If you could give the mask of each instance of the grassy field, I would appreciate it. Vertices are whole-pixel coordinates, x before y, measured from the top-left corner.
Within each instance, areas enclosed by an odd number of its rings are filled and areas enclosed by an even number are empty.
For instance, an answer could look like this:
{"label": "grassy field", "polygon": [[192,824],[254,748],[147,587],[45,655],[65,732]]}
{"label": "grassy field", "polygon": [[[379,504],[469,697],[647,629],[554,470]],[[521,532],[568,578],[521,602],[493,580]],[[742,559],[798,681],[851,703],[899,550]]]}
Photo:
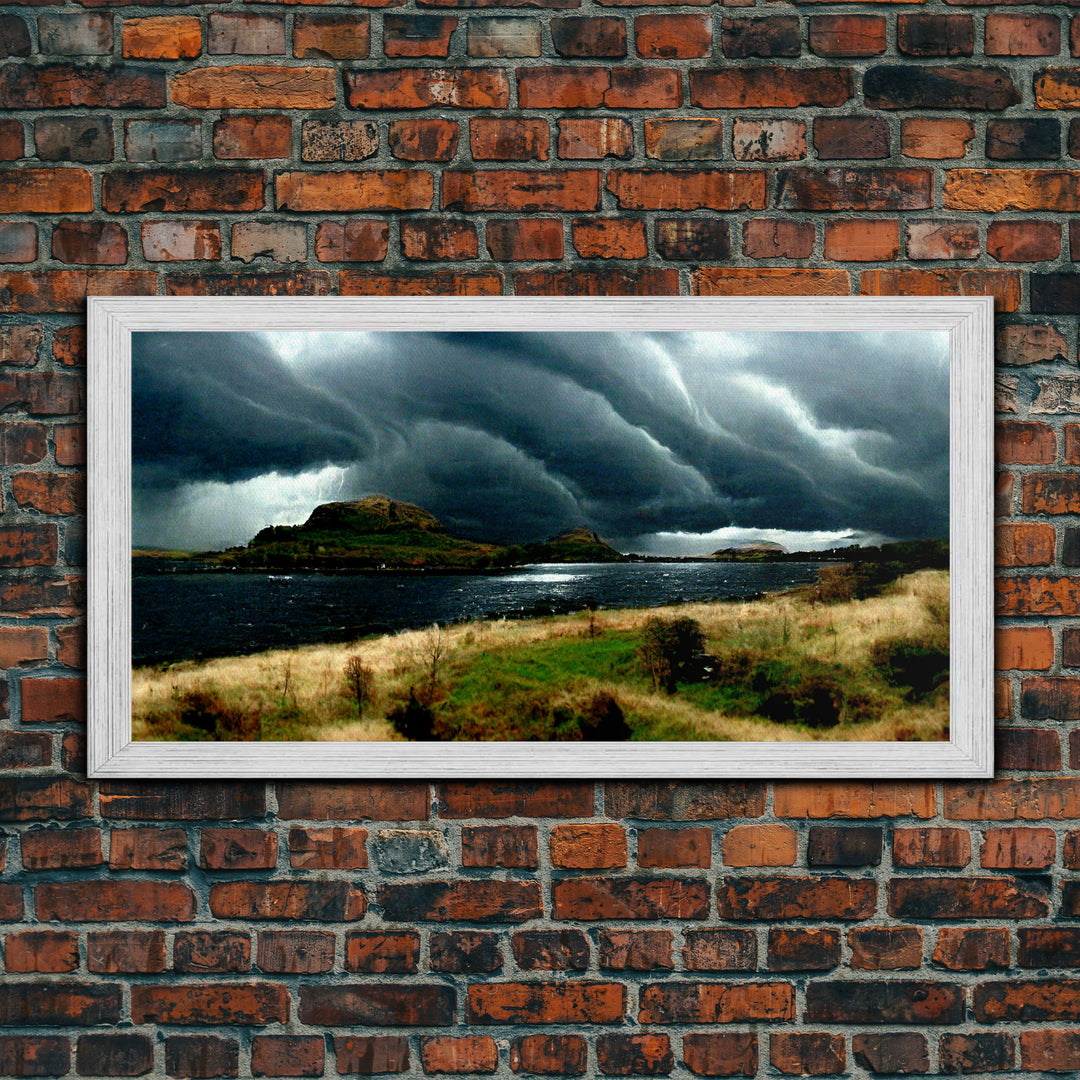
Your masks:
{"label": "grassy field", "polygon": [[[671,608],[600,611],[537,619],[487,621],[398,633],[345,644],[314,646],[250,656],[136,669],[133,673],[133,735],[136,740],[394,740],[406,733],[424,738],[486,740],[617,738],[641,740],[935,740],[948,738],[948,573],[923,569],[891,583],[880,596],[843,602],[820,603],[812,587],[755,601],[679,605]],[[670,686],[656,685],[641,650],[651,619],[693,619],[705,638],[702,650]]]}

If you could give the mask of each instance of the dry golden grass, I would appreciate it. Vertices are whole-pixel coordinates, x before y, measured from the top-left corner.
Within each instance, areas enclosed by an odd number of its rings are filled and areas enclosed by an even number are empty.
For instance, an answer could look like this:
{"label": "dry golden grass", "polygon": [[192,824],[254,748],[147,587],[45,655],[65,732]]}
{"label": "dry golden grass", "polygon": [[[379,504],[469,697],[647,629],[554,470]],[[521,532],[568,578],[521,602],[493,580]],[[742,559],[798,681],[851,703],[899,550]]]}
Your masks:
{"label": "dry golden grass", "polygon": [[[289,706],[303,733],[283,736],[323,741],[394,740],[400,738],[383,717],[388,707],[425,679],[436,652],[439,678],[451,677],[480,654],[510,652],[562,637],[580,638],[587,632],[588,616],[581,614],[524,620],[497,620],[397,633],[352,643],[314,646],[156,668],[135,669],[132,680],[133,736],[136,740],[174,737],[147,720],[167,713],[178,694],[210,687],[230,704],[262,714]],[[947,634],[949,579],[946,571],[923,570],[896,581],[881,597],[830,605],[812,603],[807,589],[748,602],[694,603],[663,608],[598,611],[593,614],[598,632],[637,632],[651,615],[697,619],[705,632],[707,652],[743,647],[767,654],[775,650],[859,669],[875,642],[888,637],[933,638]],[[926,701],[893,705],[876,722],[846,723],[813,732],[752,716],[724,715],[697,708],[686,699],[583,677],[564,693],[615,693],[628,718],[648,716],[671,728],[693,731],[693,739],[755,741],[938,739],[949,720],[947,687]],[[355,702],[343,692],[342,672],[349,656],[359,653],[374,675],[375,697],[359,719]]]}

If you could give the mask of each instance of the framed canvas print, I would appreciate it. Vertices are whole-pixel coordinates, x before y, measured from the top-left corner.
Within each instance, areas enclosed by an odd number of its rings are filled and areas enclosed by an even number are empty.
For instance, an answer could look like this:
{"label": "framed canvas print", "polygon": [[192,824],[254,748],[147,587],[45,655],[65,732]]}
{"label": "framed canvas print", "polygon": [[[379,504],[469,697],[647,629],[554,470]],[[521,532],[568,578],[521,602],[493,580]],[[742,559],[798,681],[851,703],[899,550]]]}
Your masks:
{"label": "framed canvas print", "polygon": [[94,298],[89,301],[89,752],[92,777],[912,777],[992,775],[992,307],[990,298],[473,298]]}

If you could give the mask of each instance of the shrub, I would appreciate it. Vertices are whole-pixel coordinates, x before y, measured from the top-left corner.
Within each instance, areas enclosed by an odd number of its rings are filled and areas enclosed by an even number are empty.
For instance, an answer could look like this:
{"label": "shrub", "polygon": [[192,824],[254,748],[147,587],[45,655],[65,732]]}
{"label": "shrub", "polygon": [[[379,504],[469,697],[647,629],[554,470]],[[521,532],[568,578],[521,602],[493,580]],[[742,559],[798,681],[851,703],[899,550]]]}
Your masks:
{"label": "shrub", "polygon": [[186,691],[175,688],[173,694],[179,719],[184,724],[206,733],[213,739],[219,741],[257,741],[261,734],[261,722],[258,714],[226,703],[216,689],[208,686],[198,686]]}
{"label": "shrub", "polygon": [[628,741],[633,732],[627,723],[622,709],[613,695],[605,692],[599,692],[583,708],[579,723],[582,741]]}
{"label": "shrub", "polygon": [[404,738],[411,741],[431,741],[436,738],[434,733],[435,715],[431,705],[419,699],[414,688],[410,688],[408,700],[392,708],[387,715],[387,719],[398,733]]}
{"label": "shrub", "polygon": [[643,638],[638,653],[655,689],[662,689],[669,694],[675,694],[679,677],[687,666],[704,649],[705,635],[700,625],[696,620],[686,617],[670,620],[651,615],[645,622],[643,629]]}
{"label": "shrub", "polygon": [[949,653],[933,643],[917,638],[889,638],[876,642],[870,652],[871,663],[882,672],[887,681],[897,686],[909,687],[909,696],[916,699],[926,696],[946,681],[949,676]]}

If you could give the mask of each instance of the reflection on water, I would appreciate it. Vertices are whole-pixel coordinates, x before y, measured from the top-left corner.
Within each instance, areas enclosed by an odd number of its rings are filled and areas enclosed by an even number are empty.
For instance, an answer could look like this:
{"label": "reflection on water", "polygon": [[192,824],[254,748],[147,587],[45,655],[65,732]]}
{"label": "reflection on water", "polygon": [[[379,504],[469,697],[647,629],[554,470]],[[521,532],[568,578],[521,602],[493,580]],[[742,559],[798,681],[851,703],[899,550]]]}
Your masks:
{"label": "reflection on water", "polygon": [[134,664],[144,664],[199,657],[246,654],[270,648],[349,640],[363,635],[471,619],[555,614],[587,608],[645,607],[692,601],[748,598],[814,581],[820,564],[814,563],[631,563],[539,565],[504,574],[474,575],[423,573],[262,574],[186,572],[176,563],[176,573],[134,574],[132,581],[132,647]]}

